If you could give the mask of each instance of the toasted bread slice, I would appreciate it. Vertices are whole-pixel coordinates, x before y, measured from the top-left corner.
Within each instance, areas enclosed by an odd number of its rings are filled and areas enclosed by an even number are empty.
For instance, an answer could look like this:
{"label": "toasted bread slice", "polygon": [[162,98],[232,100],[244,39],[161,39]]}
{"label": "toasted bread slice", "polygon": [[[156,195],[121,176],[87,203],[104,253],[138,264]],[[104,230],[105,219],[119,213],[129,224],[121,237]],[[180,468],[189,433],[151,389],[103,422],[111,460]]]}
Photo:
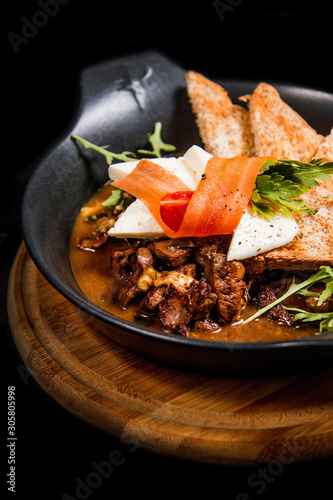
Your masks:
{"label": "toasted bread slice", "polygon": [[207,151],[213,155],[222,157],[249,156],[253,156],[253,141],[248,110],[241,106],[233,104],[225,89],[197,72],[189,71],[185,76],[187,91],[193,112],[196,117],[196,121],[201,138]]}
{"label": "toasted bread slice", "polygon": [[324,139],[320,145],[316,155],[317,158],[324,158],[326,162],[327,161],[333,161],[333,129],[332,127],[330,134],[325,138]]}
{"label": "toasted bread slice", "polygon": [[316,270],[322,265],[328,265],[333,266],[333,178],[327,181],[321,181],[318,187],[313,188],[302,196],[305,202],[312,208],[318,210],[315,215],[295,214],[295,218],[299,227],[299,231],[294,240],[287,245],[246,260],[246,268],[248,273],[259,274],[266,269],[305,270]]}
{"label": "toasted bread slice", "polygon": [[251,96],[246,96],[250,112],[252,132],[254,136],[255,156],[272,156],[282,159],[291,159],[303,161],[310,161],[316,154],[323,139],[301,116],[282,100],[278,92],[273,86],[262,82],[256,88]]}

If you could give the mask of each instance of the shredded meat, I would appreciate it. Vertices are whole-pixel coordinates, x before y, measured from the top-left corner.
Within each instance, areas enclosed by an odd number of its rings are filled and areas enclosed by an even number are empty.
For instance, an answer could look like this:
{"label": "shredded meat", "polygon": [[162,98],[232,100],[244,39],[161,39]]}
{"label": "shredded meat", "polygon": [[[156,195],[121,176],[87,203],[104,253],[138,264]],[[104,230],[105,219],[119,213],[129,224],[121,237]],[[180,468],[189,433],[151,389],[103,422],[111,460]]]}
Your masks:
{"label": "shredded meat", "polygon": [[206,282],[202,281],[193,280],[188,289],[177,287],[170,283],[167,293],[165,293],[159,305],[158,310],[160,321],[166,328],[184,335],[185,329],[192,320],[208,317],[216,301],[216,295],[211,292],[210,286]]}
{"label": "shredded meat", "polygon": [[[291,326],[293,323],[293,314],[289,313],[281,304],[279,304],[268,312],[268,317],[279,324]],[[274,302],[277,298],[277,297],[272,287],[268,285],[265,285],[260,288],[260,290],[256,299],[258,307],[262,308]]]}
{"label": "shredded meat", "polygon": [[208,317],[212,309],[216,302],[216,294],[212,293],[210,285],[203,280],[198,281],[194,276],[195,272],[195,264],[185,265],[171,271],[160,273],[154,284],[142,301],[139,308],[139,314],[144,315],[150,315],[157,311],[159,319],[164,327],[176,333],[183,335],[188,331],[187,327],[192,320]]}
{"label": "shredded meat", "polygon": [[[164,329],[179,335],[189,335],[192,329],[196,332],[204,331],[213,333],[225,325],[239,320],[247,304],[250,289],[252,302],[260,308],[273,302],[289,285],[291,278],[271,277],[269,282],[257,277],[248,278],[244,265],[238,261],[227,261],[226,253],[230,239],[229,235],[204,238],[195,238],[193,242],[189,239],[177,240],[167,240],[152,242],[146,248],[141,240],[133,242],[133,246],[124,248],[115,246],[111,259],[112,273],[119,279],[120,285],[115,297],[121,307],[126,308],[129,303],[138,303],[137,315],[157,317]],[[281,324],[293,325],[293,316],[280,305],[268,312],[269,318]],[[316,309],[316,302],[309,300],[308,308]]]}
{"label": "shredded meat", "polygon": [[136,250],[133,248],[128,248],[121,250],[114,250],[111,256],[110,260],[112,272],[117,279],[120,279],[126,277],[132,272],[133,266],[135,262],[136,256]]}
{"label": "shredded meat", "polygon": [[[155,271],[153,267],[154,259],[149,249],[144,247],[139,247],[133,254],[131,249],[126,250],[123,252],[124,260],[128,266],[127,270],[122,275],[123,282],[122,284],[116,293],[116,298],[120,306],[124,308],[129,304],[137,299],[150,288],[156,277]],[[121,269],[124,271],[125,267]]]}
{"label": "shredded meat", "polygon": [[198,280],[193,280],[190,286],[188,297],[188,307],[191,313],[191,319],[195,320],[203,318],[207,318],[209,316],[213,306],[215,305],[217,298],[216,294],[212,292],[209,284],[203,280],[197,281]]}
{"label": "shredded meat", "polygon": [[95,250],[107,244],[110,238],[110,236],[106,233],[91,233],[84,236],[78,241],[77,246],[82,250]]}
{"label": "shredded meat", "polygon": [[173,331],[177,331],[181,326],[187,326],[191,319],[191,313],[188,307],[188,290],[176,287],[171,283],[168,288],[168,291],[160,302],[158,310],[160,320],[164,327]]}
{"label": "shredded meat", "polygon": [[84,236],[78,241],[77,246],[82,250],[95,250],[107,244],[112,237],[107,233],[113,226],[116,220],[116,218],[111,214],[106,214],[103,213],[99,214],[93,214],[93,216],[87,217],[86,222],[90,224],[94,223],[94,227],[92,231]]}
{"label": "shredded meat", "polygon": [[230,241],[230,235],[222,236],[213,236],[198,238],[194,238],[195,248],[194,255],[196,262],[204,268],[207,254],[220,253],[227,253]]}
{"label": "shredded meat", "polygon": [[229,323],[238,320],[247,303],[247,293],[246,284],[243,280],[245,273],[245,269],[242,263],[237,261],[227,262],[226,254],[214,252],[215,247],[207,247],[204,252],[200,249],[196,256],[199,254],[198,260],[204,268],[206,278],[212,289],[217,295],[217,312],[221,323]]}

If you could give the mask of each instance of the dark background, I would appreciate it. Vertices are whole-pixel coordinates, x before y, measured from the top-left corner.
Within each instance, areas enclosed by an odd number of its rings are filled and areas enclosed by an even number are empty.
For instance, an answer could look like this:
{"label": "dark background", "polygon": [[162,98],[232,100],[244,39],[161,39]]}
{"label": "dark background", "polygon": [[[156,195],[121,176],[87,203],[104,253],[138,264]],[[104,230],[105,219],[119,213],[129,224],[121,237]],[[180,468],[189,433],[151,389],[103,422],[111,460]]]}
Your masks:
{"label": "dark background", "polygon": [[[288,82],[333,92],[330,51],[332,44],[329,3],[319,2],[229,0],[234,9],[217,12],[213,1],[142,1],[128,2],[64,0],[57,13],[24,43],[9,41],[9,33],[22,36],[23,18],[30,20],[41,8],[37,1],[0,0],[1,101],[0,182],[0,256],[2,366],[5,382],[2,397],[5,405],[6,386],[15,385],[17,389],[17,491],[14,498],[59,499],[64,492],[75,496],[75,477],[85,479],[92,470],[92,462],[105,460],[112,450],[120,450],[126,460],[89,498],[106,499],[126,494],[153,497],[164,495],[173,497],[211,495],[222,499],[236,499],[239,492],[246,491],[254,498],[326,498],[331,490],[332,459],[290,465],[260,494],[246,485],[249,475],[258,472],[258,467],[235,467],[206,465],[153,455],[140,449],[130,454],[127,447],[75,418],[47,396],[31,377],[26,380],[22,377],[22,362],[13,343],[6,315],[6,289],[9,271],[22,237],[20,222],[20,207],[23,190],[40,157],[48,150],[70,123],[77,105],[78,75],[83,68],[104,60],[149,49],[159,50],[188,69],[194,69],[212,77],[219,77]],[[5,423],[0,434],[6,435]],[[4,480],[1,487],[7,493]]]}

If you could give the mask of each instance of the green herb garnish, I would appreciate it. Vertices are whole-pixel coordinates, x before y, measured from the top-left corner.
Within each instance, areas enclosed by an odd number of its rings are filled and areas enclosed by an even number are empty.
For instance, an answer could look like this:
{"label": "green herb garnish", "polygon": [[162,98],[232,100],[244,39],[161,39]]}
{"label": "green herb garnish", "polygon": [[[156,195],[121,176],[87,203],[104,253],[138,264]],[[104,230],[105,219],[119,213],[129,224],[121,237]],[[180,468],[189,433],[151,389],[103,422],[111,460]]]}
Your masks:
{"label": "green herb garnish", "polygon": [[145,155],[148,154],[155,157],[161,157],[161,150],[169,152],[176,150],[175,146],[166,143],[162,140],[161,135],[162,125],[160,122],[156,122],[155,125],[153,134],[149,133],[147,134],[148,140],[152,147],[151,151],[143,149],[139,149],[137,153]]}
{"label": "green herb garnish", "polygon": [[96,151],[105,156],[107,162],[110,166],[114,159],[125,162],[128,161],[133,161],[133,158],[135,158],[135,154],[129,151],[125,151],[119,154],[114,153],[107,150],[108,146],[104,146],[100,147],[76,135],[70,136],[77,141],[81,142],[86,149],[92,149]]}
{"label": "green herb garnish", "polygon": [[[154,128],[154,133],[147,133],[148,140],[151,146],[152,146],[152,150],[139,149],[137,153],[145,155],[148,154],[154,157],[161,157],[161,150],[165,151],[170,152],[175,150],[177,148],[174,145],[168,144],[163,141],[161,137],[162,126],[161,122],[156,122]],[[107,148],[110,146],[98,146],[76,135],[72,135],[71,137],[76,140],[82,143],[86,149],[92,149],[96,151],[105,156],[108,164],[111,165],[114,159],[121,161],[133,161],[134,158],[136,158],[136,154],[132,152],[126,151],[119,154],[111,152]]]}
{"label": "green herb garnish", "polygon": [[295,308],[286,308],[287,310],[298,313],[294,317],[294,322],[300,321],[305,322],[315,322],[319,321],[319,332],[316,332],[316,335],[322,334],[326,331],[333,329],[333,312],[310,312]]}
{"label": "green herb garnish", "polygon": [[[98,146],[76,135],[71,135],[72,138],[82,143],[86,149],[92,149],[105,156],[108,165],[112,164],[113,160],[117,160],[121,162],[133,161],[136,156],[134,152],[125,151],[119,154],[108,151],[109,146]],[[147,133],[148,140],[152,147],[152,151],[141,149],[136,152],[140,154],[148,154],[155,157],[161,157],[161,150],[168,151],[168,152],[173,151],[177,148],[170,144],[166,144],[161,137],[162,125],[160,122],[156,122],[154,128],[154,133]],[[119,189],[117,190],[113,190],[109,198],[101,204],[106,207],[115,206],[122,200],[123,194],[123,190]],[[132,202],[130,199],[126,198],[123,204],[123,209],[126,209]]]}
{"label": "green herb garnish", "polygon": [[271,218],[277,206],[280,211],[292,217],[292,212],[312,214],[316,212],[308,206],[300,197],[304,193],[309,191],[313,187],[320,186],[316,179],[329,180],[329,175],[333,173],[333,162],[323,163],[324,159],[320,159],[314,159],[309,163],[292,160],[272,160],[265,162],[261,169],[261,174],[257,176],[255,187],[251,199],[252,210],[257,215],[261,215],[267,219]]}
{"label": "green herb garnish", "polygon": [[[253,315],[244,321],[243,324],[246,324],[261,316],[294,294],[300,294],[308,296],[319,296],[318,305],[319,306],[333,294],[333,269],[329,266],[321,266],[319,271],[311,276],[303,282],[297,283],[294,276],[291,284],[286,292],[280,297],[273,302],[260,309]],[[300,320],[315,321],[322,318],[322,321],[320,325],[320,332],[333,327],[333,313],[309,313],[306,311],[286,307],[287,310],[293,310],[300,313],[294,317],[294,321]],[[320,294],[309,290],[310,287],[318,283],[325,284],[325,288]],[[318,318],[314,318],[316,314]]]}
{"label": "green herb garnish", "polygon": [[119,189],[114,189],[109,197],[101,204],[105,207],[116,206],[122,199],[123,194],[123,190]]}

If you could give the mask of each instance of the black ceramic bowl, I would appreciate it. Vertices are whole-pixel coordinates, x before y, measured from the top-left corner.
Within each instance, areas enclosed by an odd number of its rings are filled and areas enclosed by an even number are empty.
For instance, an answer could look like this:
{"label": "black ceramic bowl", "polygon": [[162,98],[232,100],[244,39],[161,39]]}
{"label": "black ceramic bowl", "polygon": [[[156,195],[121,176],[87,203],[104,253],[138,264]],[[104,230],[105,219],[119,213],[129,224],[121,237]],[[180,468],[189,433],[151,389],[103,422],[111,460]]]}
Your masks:
{"label": "black ceramic bowl", "polygon": [[[71,139],[71,134],[76,134],[96,144],[109,144],[112,151],[119,152],[125,150],[134,151],[146,144],[146,133],[153,130],[154,123],[160,121],[163,125],[163,138],[166,142],[175,144],[180,152],[193,145],[201,143],[186,93],[184,76],[185,70],[160,54],[148,52],[103,63],[85,70],[81,76],[80,106],[74,126],[50,153],[40,162],[28,184],[23,201],[22,219],[25,242],[31,257],[46,279],[71,302],[91,316],[100,330],[120,344],[158,362],[170,365],[181,369],[218,375],[222,374],[255,376],[280,373],[291,370],[300,370],[330,363],[333,357],[333,339],[331,334],[292,341],[248,343],[232,343],[197,340],[167,334],[141,327],[109,314],[92,303],[82,294],[72,274],[69,258],[69,238],[74,221],[81,207],[101,185],[108,180],[107,165],[103,157],[89,150],[82,151]],[[273,82],[284,100],[298,112],[320,133],[327,135],[333,123],[333,95],[319,91]],[[235,102],[239,96],[252,92],[259,82],[243,81],[233,81],[222,78],[218,81],[228,90],[230,96]]]}

